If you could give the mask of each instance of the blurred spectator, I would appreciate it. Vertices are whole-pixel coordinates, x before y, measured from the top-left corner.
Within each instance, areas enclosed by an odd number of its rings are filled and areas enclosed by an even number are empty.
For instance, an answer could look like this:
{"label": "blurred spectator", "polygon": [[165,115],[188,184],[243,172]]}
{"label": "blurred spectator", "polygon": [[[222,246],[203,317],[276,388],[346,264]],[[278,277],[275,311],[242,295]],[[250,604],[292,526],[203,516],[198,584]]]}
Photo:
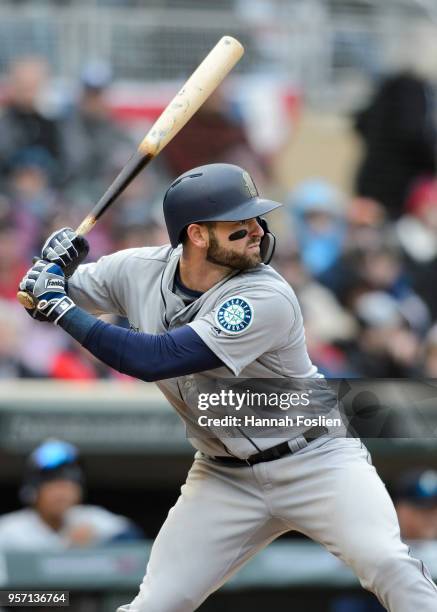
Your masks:
{"label": "blurred spectator", "polygon": [[437,180],[433,179],[417,181],[410,192],[406,202],[405,213],[397,222],[395,226],[395,231],[404,255],[406,269],[409,274],[413,286],[417,292],[425,301],[430,309],[433,320],[437,318],[437,293],[430,279],[435,278],[437,274]]}
{"label": "blurred spectator", "polygon": [[437,379],[437,324],[434,324],[428,332],[423,344],[423,356],[420,373],[421,377]]}
{"label": "blurred spectator", "polygon": [[[4,339],[0,337],[0,379],[2,375],[1,355],[3,351],[3,371],[9,372],[17,377],[32,377],[49,378],[57,380],[86,380],[90,381],[107,379],[129,381],[130,377],[118,373],[98,360],[81,346],[64,337],[57,328],[37,325],[25,312],[15,299],[12,304],[0,301],[0,330],[10,324]],[[23,337],[27,338],[24,346],[22,341]],[[6,368],[8,360],[10,368]]]}
{"label": "blurred spectator", "polygon": [[365,292],[355,300],[355,313],[360,323],[360,330],[356,341],[347,347],[348,358],[352,367],[361,377],[378,378],[398,378],[409,377],[414,375],[419,353],[419,338],[410,328],[395,299],[387,293],[380,291]]}
{"label": "blurred spectator", "polygon": [[288,207],[292,218],[294,234],[297,241],[302,262],[312,276],[317,278],[335,264],[342,252],[346,234],[345,211],[344,199],[340,192],[327,182],[319,179],[311,179],[298,185],[288,197]]}
{"label": "blurred spectator", "polygon": [[91,61],[84,68],[81,75],[81,89],[77,106],[66,120],[65,125],[65,136],[69,144],[70,163],[72,172],[69,194],[80,200],[85,200],[86,206],[100,198],[116,174],[116,168],[120,163],[120,155],[124,165],[135,149],[133,142],[126,132],[118,126],[112,117],[108,101],[108,90],[112,81],[111,69],[106,63],[99,61]]}
{"label": "blurred spectator", "polygon": [[412,329],[422,334],[430,323],[429,311],[423,301],[414,291],[404,268],[399,249],[393,244],[382,242],[375,244],[362,252],[361,267],[363,277],[372,290],[386,292],[396,300],[399,310]]}
{"label": "blurred spectator", "polygon": [[177,176],[190,169],[204,164],[217,162],[234,163],[243,167],[253,176],[255,182],[259,187],[269,179],[268,167],[264,160],[251,148],[242,119],[228,101],[222,89],[218,89],[209,97],[181,131],[165,148],[162,153],[163,158],[172,177]]}
{"label": "blurred spectator", "polygon": [[17,288],[22,276],[30,266],[30,260],[26,259],[26,250],[23,254],[23,246],[21,241],[22,235],[17,228],[0,219],[0,298],[5,299],[15,300],[17,292]]}
{"label": "blurred spectator", "polygon": [[391,490],[399,520],[402,537],[406,540],[437,540],[437,472],[429,468],[409,470],[401,474],[392,485]]}
{"label": "blurred spectator", "polygon": [[407,194],[413,182],[422,176],[436,173],[436,128],[433,118],[432,90],[428,82],[422,77],[409,72],[402,72],[395,75],[387,77],[380,85],[368,107],[358,113],[356,120],[356,129],[363,138],[365,146],[364,157],[357,173],[356,182],[356,190],[359,195],[373,198],[383,204],[391,218],[396,219],[401,215]]}
{"label": "blurred spectator", "polygon": [[354,226],[349,234],[341,258],[319,277],[320,282],[329,286],[334,292],[341,303],[348,309],[354,310],[356,300],[364,293],[370,291],[385,292],[394,299],[402,315],[410,327],[421,337],[430,324],[430,312],[424,301],[414,290],[412,284],[414,280],[405,268],[401,252],[391,229],[366,226]]}
{"label": "blurred spectator", "polygon": [[41,108],[41,97],[48,78],[48,68],[45,60],[35,57],[30,57],[17,60],[10,66],[7,85],[7,100],[0,118],[0,172],[4,177],[10,170],[10,165],[19,153],[30,148],[43,150],[50,159],[54,169],[52,178],[59,184],[62,180],[66,171],[66,161],[60,124],[56,119],[46,116]]}
{"label": "blurred spectator", "polygon": [[[7,305],[9,309],[13,308],[18,317],[18,332],[21,339],[16,348],[16,353],[15,358],[19,359],[23,364],[25,368],[23,375],[25,377],[29,376],[43,378],[48,378],[52,369],[52,365],[56,360],[58,354],[63,353],[66,349],[67,342],[63,336],[57,328],[52,329],[48,326],[37,325],[28,315],[21,305],[20,306],[14,297],[14,302]],[[7,325],[7,310],[5,314]],[[25,338],[25,343],[21,340]]]}
{"label": "blurred spectator", "polygon": [[124,223],[117,227],[113,228],[114,251],[130,248],[135,248],[153,245],[157,246],[167,244],[169,240],[166,227],[154,221],[150,221],[146,224]]}
{"label": "blurred spectator", "polygon": [[[56,363],[58,352],[63,350],[60,346],[60,334],[52,334],[46,329],[47,334],[33,336],[30,319],[23,309],[16,301],[17,306],[10,302],[0,300],[0,379],[17,378],[48,378],[52,373],[51,366],[52,362]],[[42,355],[42,359],[38,358]]]}
{"label": "blurred spectator", "polygon": [[83,492],[84,476],[78,460],[78,450],[71,444],[58,440],[47,440],[33,451],[28,460],[23,484],[20,493],[21,500],[27,507],[0,517],[0,550],[42,550],[101,545],[115,541],[140,538],[142,534],[132,522],[124,517],[116,515],[101,507],[80,504]]}
{"label": "blurred spectator", "polygon": [[345,247],[346,251],[352,248],[359,246],[363,247],[367,244],[372,244],[375,240],[375,236],[380,236],[384,229],[386,222],[386,217],[384,207],[378,202],[370,198],[360,197],[353,197],[348,203],[346,210],[346,221],[348,226]]}
{"label": "blurred spectator", "polygon": [[317,366],[320,372],[329,377],[338,378],[357,375],[351,368],[345,352],[340,348],[340,344],[353,341],[358,331],[358,325],[354,316],[341,306],[332,291],[312,278],[303,264],[298,254],[292,251],[286,253],[284,249],[279,249],[274,261],[274,266],[292,286],[298,297],[305,323],[305,334],[309,353],[312,360]]}
{"label": "blurred spectator", "polygon": [[31,259],[40,249],[41,243],[45,237],[47,230],[47,224],[56,212],[64,208],[64,204],[58,192],[53,188],[51,179],[54,169],[54,162],[48,153],[40,148],[23,149],[11,158],[9,168],[9,175],[7,185],[7,195],[10,199],[11,215],[16,231],[20,236],[20,256],[26,260],[28,268]]}
{"label": "blurred spectator", "polygon": [[28,377],[36,377],[39,373],[32,370],[22,359],[20,354],[20,350],[22,343],[22,326],[23,314],[22,310],[17,301],[16,306],[5,300],[0,299],[0,379]]}
{"label": "blurred spectator", "polygon": [[359,291],[368,290],[370,287],[364,278],[362,272],[362,258],[364,254],[385,242],[385,216],[383,207],[377,201],[367,198],[355,197],[349,201],[345,211],[345,236],[341,255],[319,275],[319,280],[333,290],[339,300],[349,308],[348,293]]}
{"label": "blurred spectator", "polygon": [[80,345],[69,341],[67,345],[54,353],[47,372],[48,377],[59,380],[85,380],[118,379],[128,379],[129,377],[120,374],[107,366],[96,358]]}
{"label": "blurred spectator", "polygon": [[147,168],[130,184],[120,197],[116,207],[111,212],[108,218],[110,222],[109,229],[112,245],[112,251],[128,248],[163,244],[168,243],[168,236],[164,221],[162,209],[162,192],[159,174]]}

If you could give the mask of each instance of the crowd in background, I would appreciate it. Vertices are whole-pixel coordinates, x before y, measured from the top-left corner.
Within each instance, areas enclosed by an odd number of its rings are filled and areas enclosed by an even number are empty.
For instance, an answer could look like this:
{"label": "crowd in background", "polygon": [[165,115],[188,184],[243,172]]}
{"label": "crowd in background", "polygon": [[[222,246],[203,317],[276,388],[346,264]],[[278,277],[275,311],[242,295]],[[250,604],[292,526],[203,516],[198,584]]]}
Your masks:
{"label": "crowd in background", "polygon": [[[304,316],[308,348],[313,361],[327,377],[437,377],[437,293],[433,282],[437,271],[437,187],[435,150],[437,139],[432,92],[427,82],[414,74],[400,73],[383,79],[368,106],[354,117],[356,130],[363,140],[365,155],[356,172],[354,194],[346,194],[322,177],[310,177],[283,194],[284,207],[271,221],[279,239],[272,265],[286,278],[298,296]],[[0,378],[42,378],[83,380],[127,378],[109,369],[53,326],[33,322],[16,300],[17,285],[49,233],[64,226],[77,227],[136,148],[139,138],[113,118],[106,94],[111,84],[110,69],[102,63],[91,63],[83,69],[77,98],[53,116],[41,110],[40,97],[49,77],[47,65],[39,58],[28,58],[11,64],[0,119]],[[168,243],[161,207],[165,188],[175,176],[196,165],[221,161],[238,164],[250,171],[261,192],[275,190],[271,161],[253,150],[239,112],[220,91],[209,100],[153,164],[136,179],[88,236],[91,247],[89,261],[120,249]],[[68,470],[54,470],[55,478],[32,480],[34,498],[23,500],[23,508],[0,518],[0,548],[17,547],[15,534],[38,528],[33,544],[58,547],[87,546],[119,539],[141,537],[141,531],[125,518],[98,507],[81,505],[82,474],[68,464]],[[403,538],[414,540],[437,539],[437,473],[429,468],[400,474],[391,491],[400,521]],[[365,610],[348,598],[339,601],[336,610]],[[49,495],[57,495],[59,503],[53,504]]]}
{"label": "crowd in background", "polygon": [[[379,86],[371,103],[356,115],[356,128],[365,145],[365,157],[356,172],[355,195],[347,195],[321,177],[308,178],[283,195],[284,209],[271,220],[280,237],[273,264],[290,283],[297,294],[303,310],[310,355],[321,371],[329,377],[433,377],[437,375],[437,298],[432,274],[437,270],[437,180],[434,175],[436,132],[433,116],[435,111],[430,85],[421,77],[403,72],[386,78]],[[41,95],[49,78],[48,67],[40,57],[18,59],[10,67],[0,119],[0,377],[45,377],[61,379],[89,379],[118,377],[52,326],[35,325],[15,300],[18,283],[49,233],[64,226],[77,226],[133,152],[138,141],[130,130],[113,119],[106,94],[112,82],[109,66],[93,61],[82,72],[77,96],[54,115],[41,110]],[[136,179],[90,234],[91,260],[120,249],[168,242],[160,205],[167,185],[175,176],[196,165],[220,161],[240,164],[251,172],[261,192],[271,189],[272,174],[271,161],[253,150],[238,111],[220,91],[212,97],[154,163]]]}

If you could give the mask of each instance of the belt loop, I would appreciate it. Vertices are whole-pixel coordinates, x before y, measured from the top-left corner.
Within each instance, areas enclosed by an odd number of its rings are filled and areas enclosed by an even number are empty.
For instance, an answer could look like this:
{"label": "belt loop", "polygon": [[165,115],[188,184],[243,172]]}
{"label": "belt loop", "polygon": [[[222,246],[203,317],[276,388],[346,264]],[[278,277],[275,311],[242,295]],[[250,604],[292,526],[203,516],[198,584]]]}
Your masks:
{"label": "belt loop", "polygon": [[306,447],[308,444],[307,440],[302,436],[304,435],[301,435],[288,441],[288,444],[292,453],[294,453]]}

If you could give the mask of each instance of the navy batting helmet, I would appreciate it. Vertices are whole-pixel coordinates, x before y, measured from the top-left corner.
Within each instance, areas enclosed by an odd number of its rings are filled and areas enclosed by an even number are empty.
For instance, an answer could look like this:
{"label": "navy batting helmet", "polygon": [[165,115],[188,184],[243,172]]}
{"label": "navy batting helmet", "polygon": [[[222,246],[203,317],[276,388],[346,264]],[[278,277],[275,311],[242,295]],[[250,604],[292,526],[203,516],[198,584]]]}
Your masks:
{"label": "navy batting helmet", "polygon": [[210,221],[237,221],[258,217],[282,205],[277,202],[260,198],[256,187],[249,173],[236,165],[217,163],[198,167],[188,171],[177,178],[170,186],[165,195],[163,204],[165,220],[172,247],[176,247],[181,241],[183,230],[191,223]]}

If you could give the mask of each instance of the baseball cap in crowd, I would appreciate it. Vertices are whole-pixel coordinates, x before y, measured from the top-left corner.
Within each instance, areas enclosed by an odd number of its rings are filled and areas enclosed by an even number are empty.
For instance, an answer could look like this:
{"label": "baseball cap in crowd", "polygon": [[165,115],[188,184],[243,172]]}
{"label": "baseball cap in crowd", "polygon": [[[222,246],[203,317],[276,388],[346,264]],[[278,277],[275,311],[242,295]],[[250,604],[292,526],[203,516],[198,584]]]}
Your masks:
{"label": "baseball cap in crowd", "polygon": [[80,76],[80,80],[83,87],[87,89],[100,91],[109,86],[112,80],[112,71],[110,67],[106,62],[99,60],[92,60],[85,65]]}
{"label": "baseball cap in crowd", "polygon": [[426,469],[414,469],[404,472],[394,483],[392,487],[392,493],[395,501],[406,501],[411,504],[420,507],[430,507],[437,506],[437,472],[433,469],[428,468]]}

